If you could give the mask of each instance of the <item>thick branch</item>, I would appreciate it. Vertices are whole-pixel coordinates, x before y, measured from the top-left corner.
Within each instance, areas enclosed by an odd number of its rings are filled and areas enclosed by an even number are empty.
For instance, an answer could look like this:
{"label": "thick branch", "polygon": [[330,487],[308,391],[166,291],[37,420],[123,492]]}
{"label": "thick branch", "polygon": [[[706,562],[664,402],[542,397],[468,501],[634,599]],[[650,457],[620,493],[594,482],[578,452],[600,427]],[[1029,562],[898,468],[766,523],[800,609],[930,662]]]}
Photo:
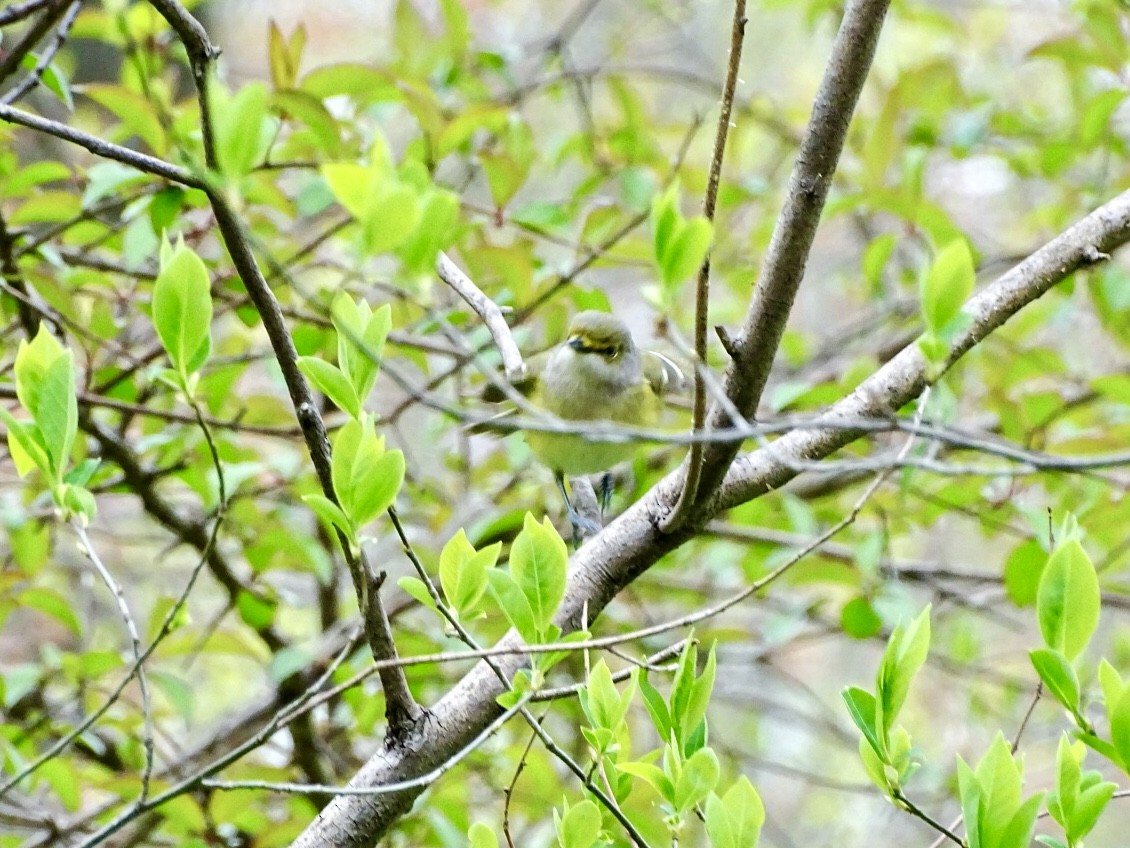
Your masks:
{"label": "thick branch", "polygon": [[[847,6],[789,183],[786,199],[765,257],[742,331],[730,348],[732,359],[725,378],[725,392],[744,417],[752,418],[769,376],[770,369],[803,276],[819,220],[845,139],[850,119],[871,65],[889,0],[853,0]],[[709,500],[731,464],[739,445],[713,446],[704,452],[697,502],[701,506]],[[712,415],[712,427],[725,426],[729,417],[719,408]]]}
{"label": "thick branch", "polygon": [[[556,621],[568,632],[577,629],[586,614],[590,622],[621,589],[628,585],[664,555],[692,537],[696,529],[686,526],[666,536],[657,529],[657,517],[678,492],[681,474],[674,471],[573,557],[570,582]],[[965,333],[955,341],[946,364],[951,365],[992,331],[1068,275],[1130,240],[1130,191],[1092,213],[971,299],[964,309],[973,319]],[[349,784],[356,787],[378,786],[426,773],[461,749],[498,715],[497,696],[502,690],[494,671],[482,663],[465,676],[428,714],[400,744],[388,746],[369,760]],[[723,480],[718,495],[703,510],[708,517],[769,492],[796,476],[795,462],[824,458],[859,436],[857,431],[834,428],[792,432],[760,450],[741,456]],[[293,848],[364,847],[379,839],[410,807],[419,790],[387,795],[339,797],[331,803],[293,844]],[[920,394],[931,379],[929,365],[916,347],[908,346],[826,414],[828,423],[861,417],[888,415]],[[497,661],[496,665],[511,674],[526,661],[520,656]]]}

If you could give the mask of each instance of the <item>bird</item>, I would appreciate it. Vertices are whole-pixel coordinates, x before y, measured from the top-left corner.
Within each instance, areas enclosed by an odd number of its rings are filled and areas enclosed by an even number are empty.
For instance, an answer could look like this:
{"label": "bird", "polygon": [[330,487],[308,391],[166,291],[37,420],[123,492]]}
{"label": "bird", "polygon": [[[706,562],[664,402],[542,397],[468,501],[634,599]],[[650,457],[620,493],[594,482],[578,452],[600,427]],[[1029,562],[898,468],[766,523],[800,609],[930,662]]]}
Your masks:
{"label": "bird", "polygon": [[[533,404],[566,421],[608,422],[636,427],[650,426],[658,419],[662,396],[682,386],[686,380],[681,369],[671,359],[656,352],[639,349],[626,323],[611,313],[584,310],[573,317],[563,343],[526,361],[526,373],[513,384],[516,390],[529,397]],[[565,487],[565,476],[572,478],[603,472],[599,488],[602,515],[609,505],[612,489],[611,467],[632,457],[638,446],[633,440],[613,441],[589,439],[582,433],[564,433],[528,430],[523,434],[535,457],[552,471],[573,529],[574,546],[585,536],[599,532],[600,526],[576,510]],[[504,388],[490,384],[481,395],[486,402],[499,402],[507,397]]]}

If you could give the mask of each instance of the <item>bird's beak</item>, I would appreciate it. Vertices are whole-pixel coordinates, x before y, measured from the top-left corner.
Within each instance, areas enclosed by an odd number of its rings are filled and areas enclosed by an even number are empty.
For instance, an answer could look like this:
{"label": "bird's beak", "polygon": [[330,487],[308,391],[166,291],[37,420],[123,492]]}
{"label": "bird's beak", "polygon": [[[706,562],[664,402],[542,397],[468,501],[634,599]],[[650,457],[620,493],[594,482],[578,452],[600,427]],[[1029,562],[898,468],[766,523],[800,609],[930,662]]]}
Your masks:
{"label": "bird's beak", "polygon": [[587,352],[588,348],[583,337],[578,335],[579,336],[574,336],[568,339],[567,344],[576,351],[581,352]]}

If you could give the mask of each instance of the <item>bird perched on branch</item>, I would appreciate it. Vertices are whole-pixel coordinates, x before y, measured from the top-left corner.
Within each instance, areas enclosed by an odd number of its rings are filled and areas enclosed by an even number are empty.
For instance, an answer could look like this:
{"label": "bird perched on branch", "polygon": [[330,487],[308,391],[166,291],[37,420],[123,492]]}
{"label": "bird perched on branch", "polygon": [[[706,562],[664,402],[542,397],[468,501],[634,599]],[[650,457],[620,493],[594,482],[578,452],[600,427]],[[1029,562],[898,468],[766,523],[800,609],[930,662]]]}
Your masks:
{"label": "bird perched on branch", "polygon": [[[646,427],[657,421],[661,396],[682,386],[685,377],[677,365],[662,354],[639,350],[625,322],[610,314],[587,310],[573,317],[565,342],[527,361],[527,373],[513,387],[539,407],[566,421],[610,422],[635,427]],[[589,438],[583,433],[560,433],[530,430],[524,435],[534,455],[552,470],[574,530],[574,543],[601,528],[576,510],[565,488],[565,478],[604,472],[600,483],[601,511],[606,509],[611,496],[611,467],[632,457],[638,444],[629,438],[615,441]],[[495,385],[488,386],[481,397],[490,403],[505,400],[506,391]]]}

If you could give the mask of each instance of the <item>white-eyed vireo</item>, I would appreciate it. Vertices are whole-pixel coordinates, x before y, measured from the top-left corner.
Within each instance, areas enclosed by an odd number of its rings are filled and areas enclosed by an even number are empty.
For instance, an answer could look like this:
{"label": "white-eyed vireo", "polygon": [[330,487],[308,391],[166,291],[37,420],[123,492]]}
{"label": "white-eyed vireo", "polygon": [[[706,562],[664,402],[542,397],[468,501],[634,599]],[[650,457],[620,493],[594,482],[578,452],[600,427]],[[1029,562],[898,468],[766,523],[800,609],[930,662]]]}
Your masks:
{"label": "white-eyed vireo", "polygon": [[[659,418],[660,397],[683,382],[683,373],[672,361],[658,353],[639,350],[626,324],[611,314],[585,310],[573,318],[565,342],[527,360],[527,375],[514,386],[536,405],[567,421],[611,422],[635,427],[650,426]],[[574,508],[565,489],[564,478],[604,472],[632,456],[638,445],[633,441],[608,441],[589,439],[579,433],[558,433],[530,430],[524,435],[535,456],[553,471],[576,536],[600,530],[591,520],[580,515]],[[611,474],[604,473],[600,488],[602,510],[607,508],[611,492]],[[493,385],[483,392],[483,399],[495,403],[505,398],[505,393]]]}

